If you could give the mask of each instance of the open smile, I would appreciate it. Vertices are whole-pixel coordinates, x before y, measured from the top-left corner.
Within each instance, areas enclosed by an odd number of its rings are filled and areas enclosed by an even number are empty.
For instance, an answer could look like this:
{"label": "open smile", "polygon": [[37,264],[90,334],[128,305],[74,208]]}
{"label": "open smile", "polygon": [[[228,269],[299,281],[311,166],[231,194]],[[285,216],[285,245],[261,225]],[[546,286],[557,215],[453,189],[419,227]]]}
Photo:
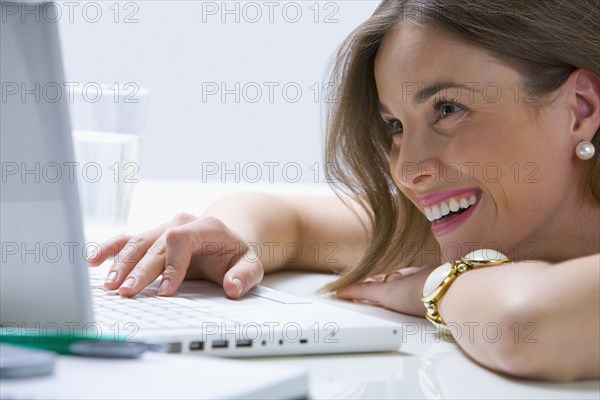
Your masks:
{"label": "open smile", "polygon": [[473,213],[481,198],[479,190],[469,189],[470,190],[455,191],[428,195],[419,199],[423,207],[423,211],[427,218],[432,224],[432,231],[435,236],[440,236],[448,233],[454,230],[464,223]]}

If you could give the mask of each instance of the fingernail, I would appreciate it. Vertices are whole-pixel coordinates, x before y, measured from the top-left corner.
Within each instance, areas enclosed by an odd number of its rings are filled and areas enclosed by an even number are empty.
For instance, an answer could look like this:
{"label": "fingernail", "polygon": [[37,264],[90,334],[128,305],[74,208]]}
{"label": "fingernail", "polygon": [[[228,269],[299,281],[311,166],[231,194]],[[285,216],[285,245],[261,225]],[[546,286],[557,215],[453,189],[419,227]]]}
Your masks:
{"label": "fingernail", "polygon": [[117,275],[117,271],[111,271],[108,275],[105,280],[105,283],[113,283],[116,281]]}
{"label": "fingernail", "polygon": [[92,260],[96,258],[98,254],[98,252],[96,248],[91,248],[88,252],[87,257],[87,261]]}
{"label": "fingernail", "polygon": [[160,285],[158,292],[158,295],[161,296],[166,295],[169,289],[170,281],[169,279],[163,279],[163,280]]}
{"label": "fingernail", "polygon": [[125,281],[121,286],[121,288],[125,288],[129,289],[133,287],[135,283],[135,279],[134,277],[130,277],[125,280]]}
{"label": "fingernail", "polygon": [[243,292],[243,284],[241,280],[237,278],[233,278],[232,281],[234,285],[235,285],[238,290],[238,295],[241,295]]}

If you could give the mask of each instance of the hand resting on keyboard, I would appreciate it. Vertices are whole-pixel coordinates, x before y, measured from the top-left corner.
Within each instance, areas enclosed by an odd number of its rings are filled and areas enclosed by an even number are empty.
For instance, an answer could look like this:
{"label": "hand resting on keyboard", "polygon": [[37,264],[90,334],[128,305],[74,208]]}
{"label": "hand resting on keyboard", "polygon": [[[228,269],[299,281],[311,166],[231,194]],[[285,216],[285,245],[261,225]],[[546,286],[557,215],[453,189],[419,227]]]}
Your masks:
{"label": "hand resting on keyboard", "polygon": [[162,275],[158,295],[167,296],[174,294],[184,279],[206,279],[222,285],[228,297],[233,298],[241,297],[261,281],[264,274],[262,263],[253,248],[243,239],[215,217],[198,217],[183,213],[176,216],[171,222],[137,235],[123,235],[117,236],[101,244],[99,250],[90,256],[88,260],[92,266],[98,266],[111,257],[115,258],[104,282],[105,289],[118,290],[121,295],[129,297],[137,294]]}

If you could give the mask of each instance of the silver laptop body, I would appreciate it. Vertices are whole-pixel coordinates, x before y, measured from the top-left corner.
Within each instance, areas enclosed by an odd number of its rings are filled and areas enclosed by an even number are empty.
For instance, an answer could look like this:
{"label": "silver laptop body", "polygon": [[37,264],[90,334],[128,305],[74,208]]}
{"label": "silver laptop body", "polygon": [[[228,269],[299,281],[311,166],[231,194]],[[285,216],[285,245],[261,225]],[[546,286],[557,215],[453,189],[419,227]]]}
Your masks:
{"label": "silver laptop body", "polygon": [[[14,3],[0,2],[2,9],[0,68],[2,95],[0,119],[2,177],[1,186],[1,210],[0,323],[7,328],[34,328],[42,332],[59,330],[63,332],[81,331],[93,338],[114,336],[167,343],[171,352],[193,352],[224,356],[265,356],[269,355],[393,351],[401,347],[401,325],[258,286],[241,300],[228,300],[219,286],[209,282],[184,282],[177,296],[170,298],[156,297],[156,284],[130,300],[103,289],[101,272],[92,270],[90,277],[85,259],[88,246],[84,242],[76,182],[76,172],[68,110],[69,92],[65,84],[57,25],[12,13]],[[34,7],[45,8],[48,3],[36,3]]]}

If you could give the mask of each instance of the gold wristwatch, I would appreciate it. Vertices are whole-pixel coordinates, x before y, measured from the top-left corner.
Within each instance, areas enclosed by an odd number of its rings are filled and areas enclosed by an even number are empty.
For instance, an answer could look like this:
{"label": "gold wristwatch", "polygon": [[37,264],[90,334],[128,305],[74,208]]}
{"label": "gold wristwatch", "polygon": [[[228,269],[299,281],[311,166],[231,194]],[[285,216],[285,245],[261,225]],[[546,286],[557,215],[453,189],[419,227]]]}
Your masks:
{"label": "gold wristwatch", "polygon": [[456,278],[463,273],[472,269],[500,265],[511,262],[505,255],[495,250],[489,249],[480,249],[472,252],[463,257],[459,260],[443,264],[430,273],[424,285],[422,293],[422,300],[426,308],[426,318],[430,321],[437,327],[447,332],[447,326],[438,311],[438,303],[443,297]]}

